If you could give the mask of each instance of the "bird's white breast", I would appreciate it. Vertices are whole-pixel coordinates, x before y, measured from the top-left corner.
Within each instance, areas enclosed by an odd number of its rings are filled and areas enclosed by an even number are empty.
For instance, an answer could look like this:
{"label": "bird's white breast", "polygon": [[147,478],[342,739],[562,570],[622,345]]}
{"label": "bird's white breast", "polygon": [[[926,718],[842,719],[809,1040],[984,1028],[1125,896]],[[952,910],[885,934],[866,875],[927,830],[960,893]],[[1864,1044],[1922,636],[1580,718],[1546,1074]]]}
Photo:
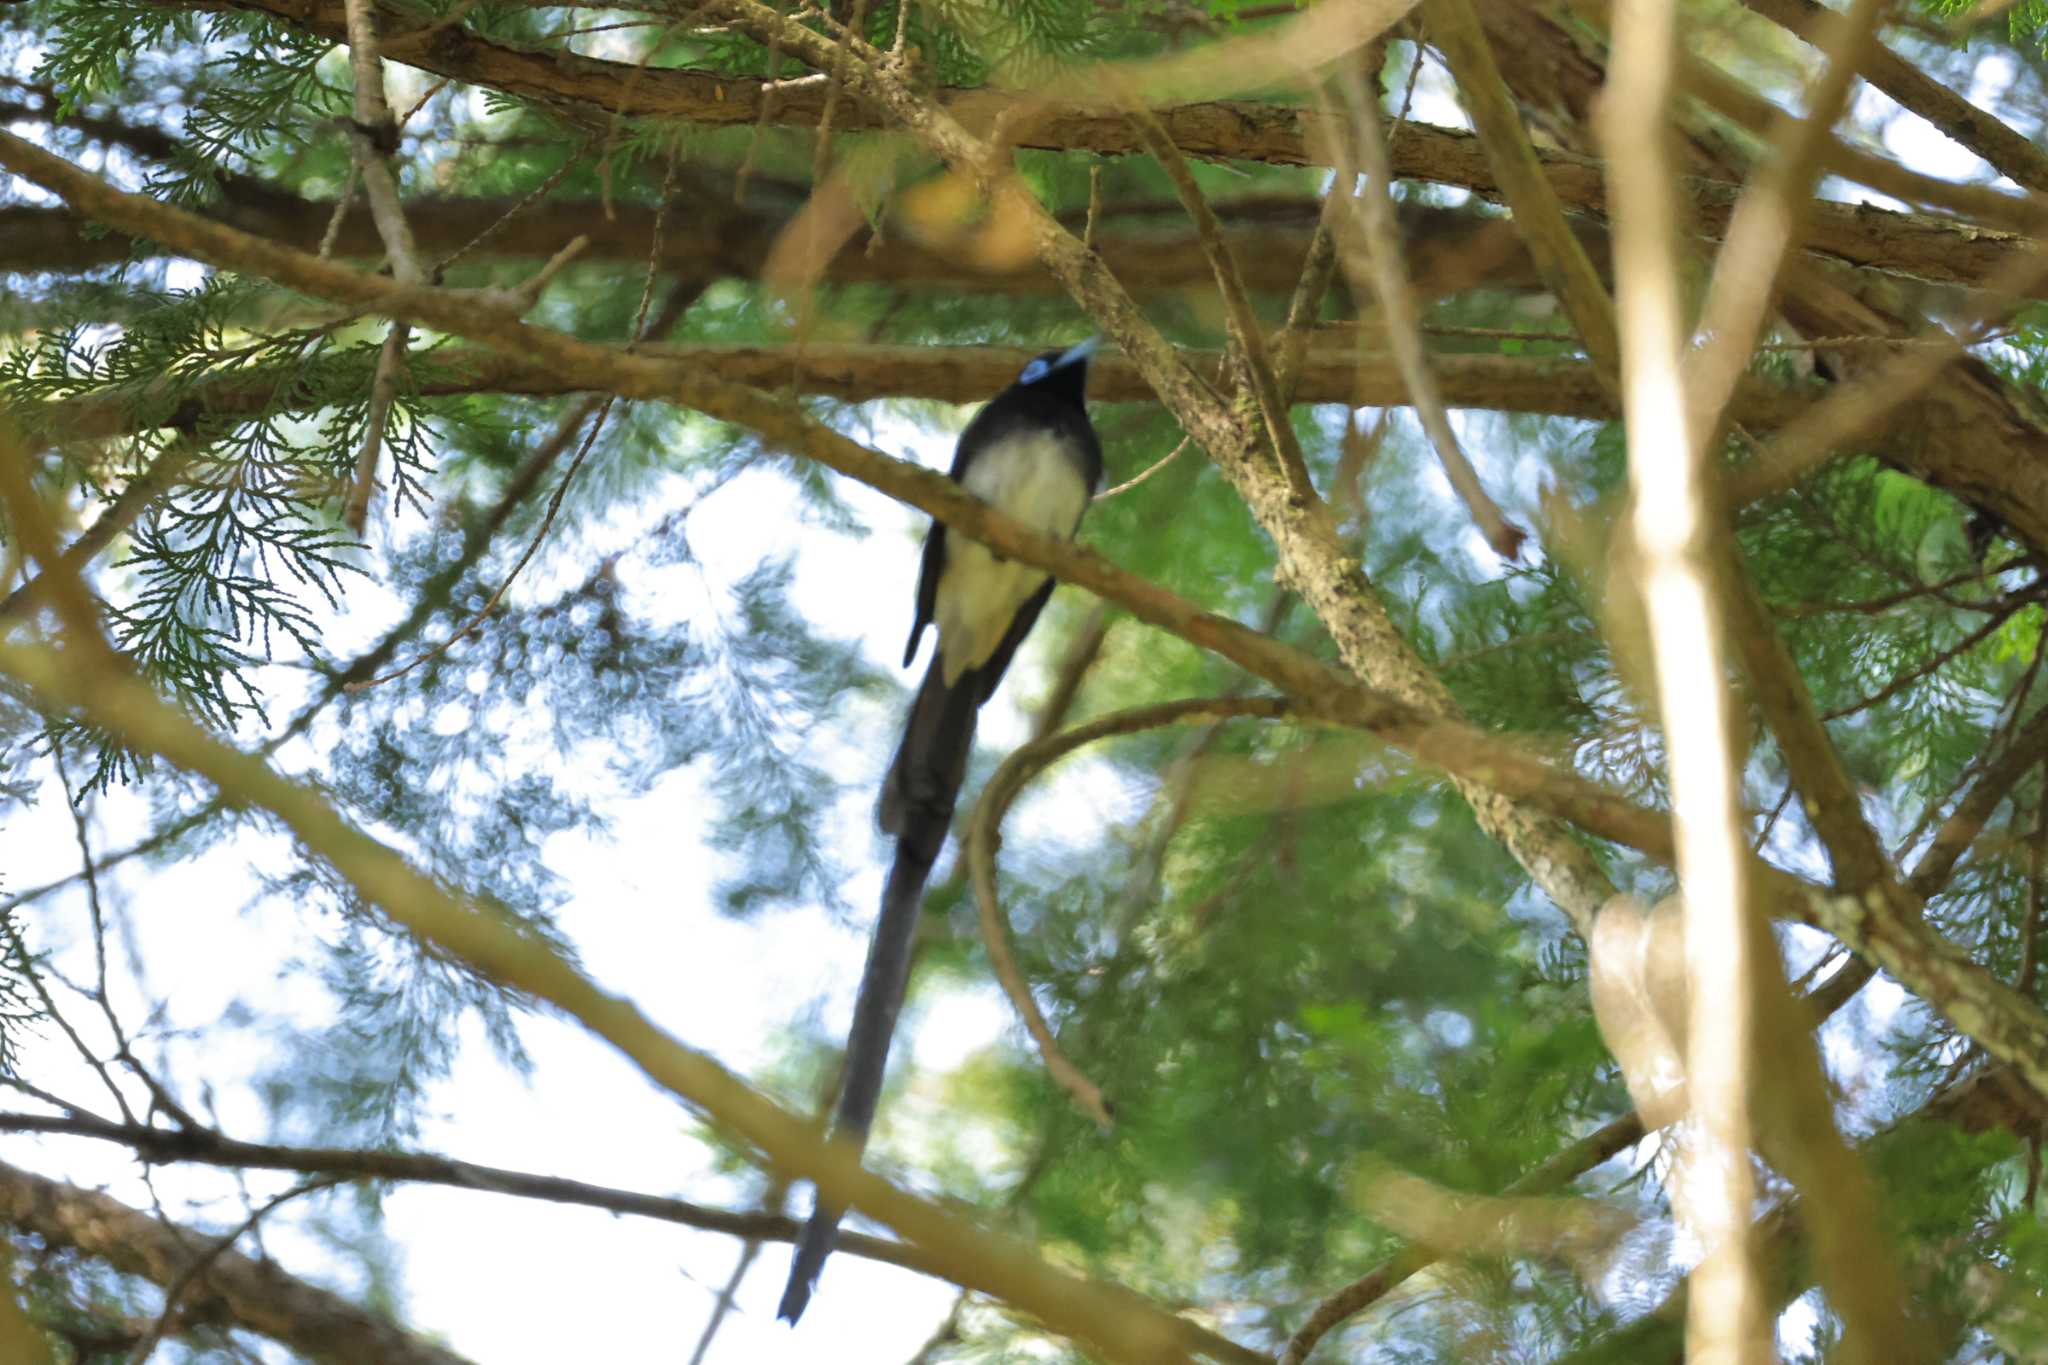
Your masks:
{"label": "bird's white breast", "polygon": [[[965,671],[985,663],[1001,642],[1017,612],[1048,577],[1041,569],[995,557],[982,545],[957,534],[947,537],[946,562],[938,584],[936,610],[945,680],[951,685]],[[963,488],[1034,529],[1063,539],[1071,538],[1087,505],[1088,491],[1079,468],[1068,453],[1067,443],[1047,433],[1017,434],[1000,440],[976,455],[962,476]]]}

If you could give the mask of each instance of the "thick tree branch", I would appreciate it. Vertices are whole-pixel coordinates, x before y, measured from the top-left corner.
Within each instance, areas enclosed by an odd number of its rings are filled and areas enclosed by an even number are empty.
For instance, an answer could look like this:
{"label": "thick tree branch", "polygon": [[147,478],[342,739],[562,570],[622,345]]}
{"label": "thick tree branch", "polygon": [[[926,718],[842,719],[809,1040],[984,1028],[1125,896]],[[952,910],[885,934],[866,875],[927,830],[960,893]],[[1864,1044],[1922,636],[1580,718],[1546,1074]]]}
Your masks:
{"label": "thick tree branch", "polygon": [[72,1248],[162,1286],[174,1284],[202,1257],[209,1258],[185,1315],[200,1311],[203,1320],[227,1322],[267,1336],[324,1365],[465,1365],[463,1357],[409,1333],[326,1290],[289,1275],[272,1263],[229,1250],[214,1252],[214,1236],[171,1224],[104,1195],[51,1180],[0,1162],[0,1222],[33,1235],[49,1245]]}
{"label": "thick tree branch", "polygon": [[1236,1359],[1241,1349],[1122,1290],[1063,1273],[1012,1240],[979,1229],[936,1203],[906,1194],[860,1168],[858,1153],[824,1138],[815,1125],[775,1105],[708,1057],[666,1036],[626,1000],[610,995],[503,916],[451,897],[440,884],[339,816],[316,791],[280,776],[260,760],[222,745],[154,696],[142,682],[96,659],[87,641],[74,639],[61,657],[49,649],[0,646],[0,667],[28,686],[43,705],[56,712],[74,708],[128,743],[208,780],[223,793],[273,813],[316,855],[332,864],[362,896],[420,938],[512,990],[553,1005],[619,1050],[656,1083],[697,1107],[774,1169],[813,1180],[838,1205],[858,1208],[943,1260],[956,1282],[975,1285],[1115,1360],[1167,1362],[1200,1353]]}
{"label": "thick tree branch", "polygon": [[[1938,284],[1981,288],[2029,240],[2026,234],[1978,227],[1936,217],[1824,201],[1813,204],[1802,251],[1851,266]],[[519,201],[422,196],[406,205],[422,253],[438,258],[472,241],[479,222],[503,222],[480,252],[491,256],[545,258],[580,232],[591,237],[590,259],[646,261],[654,210],[620,202],[608,218],[595,203],[550,199],[507,217]],[[1044,291],[1060,285],[1034,260],[997,273],[893,233],[878,241],[855,238],[824,265],[822,278],[839,283],[882,283],[914,288]],[[662,269],[689,279],[758,278],[787,215],[737,206],[706,191],[687,221],[671,221],[655,257]],[[1485,225],[1467,212],[1404,202],[1399,214],[1417,292],[1433,298],[1475,285],[1525,289],[1542,283],[1521,249],[1488,260],[1481,278],[1458,263],[1474,230]],[[0,261],[20,271],[82,271],[127,260],[138,248],[161,251],[161,245],[119,233],[86,234],[82,219],[66,208],[0,205]],[[1132,230],[1099,231],[1095,245],[1114,275],[1135,293],[1182,289],[1210,276],[1200,243],[1185,232]],[[1390,163],[1395,177],[1500,194],[1478,142],[1466,133],[1405,121],[1392,131]],[[252,180],[230,178],[212,216],[250,232],[311,251],[319,244],[334,212],[332,203],[303,200]],[[1231,234],[1255,232],[1259,251],[1237,251],[1248,290],[1279,294],[1294,287],[1311,240],[1312,203],[1304,199],[1298,221],[1241,222]],[[1606,244],[1590,219],[1605,216],[1606,188],[1599,162],[1539,150],[1544,175],[1584,236],[1596,267],[1605,270]],[[1696,229],[1711,240],[1724,230],[1740,186],[1721,181],[1688,181]],[[342,222],[333,253],[345,258],[375,258],[384,248],[367,217],[351,213]],[[1234,206],[1226,200],[1216,209],[1229,223]]]}
{"label": "thick tree branch", "polygon": [[[750,126],[766,118],[773,125],[815,129],[823,115],[827,85],[765,81],[683,69],[636,68],[632,64],[591,59],[558,49],[520,48],[487,40],[458,26],[427,25],[410,32],[387,20],[384,57],[458,80],[493,87],[545,103],[577,105],[611,114],[627,111],[640,116],[686,120],[708,126]],[[1189,155],[1293,165],[1326,164],[1313,149],[1330,145],[1313,109],[1273,103],[1215,99],[1204,103],[1154,102],[1155,111],[1176,145]],[[1003,126],[1011,146],[1116,155],[1145,151],[1142,140],[1112,101],[1050,101],[1043,96],[978,89],[943,89],[934,93],[934,107],[983,126]],[[231,0],[235,7],[273,14],[341,43],[347,32],[342,0]],[[2043,209],[2018,196],[1973,189],[1966,207],[1982,224],[2021,230],[2040,219]],[[839,104],[833,122],[845,132],[888,127],[890,116],[874,103]],[[1579,158],[1553,153],[1542,157],[1548,171],[1574,166],[1583,189],[1598,194],[1599,168]],[[813,32],[815,45],[798,40],[814,69],[827,70],[836,41]],[[1407,163],[1418,147],[1405,133],[1392,148],[1398,176],[1426,179]],[[1878,159],[1837,146],[1834,156],[1849,174]],[[1475,141],[1467,173],[1493,183]],[[1327,62],[1339,54],[1328,49],[1314,55],[1314,63]],[[1557,187],[1568,206],[1575,194]],[[214,0],[184,0],[196,6]]]}
{"label": "thick tree branch", "polygon": [[[2034,399],[1976,360],[1966,360],[1948,370],[1943,385],[1917,412],[1930,419],[1923,427],[1896,420],[1886,435],[1887,462],[1998,515],[2031,545],[2043,545],[2033,504],[2048,505],[2048,437]],[[1512,87],[1526,107],[1563,112],[1546,126],[1564,141],[1589,120],[1605,86],[1606,72],[1582,25],[1562,26],[1558,16],[1541,6],[1489,5],[1481,12]],[[1895,294],[1863,288],[1845,273],[1822,268],[1808,255],[1786,277],[1780,307],[1793,327],[1808,337],[1886,334],[1915,338],[1927,334],[1925,322],[1908,321]],[[1686,143],[1686,167],[1720,181],[1745,174],[1737,152],[1708,128]],[[1861,379],[1892,359],[1860,348],[1822,349],[1831,372],[1851,380]],[[1599,0],[1585,0],[1588,11],[1605,12]]]}
{"label": "thick tree branch", "polygon": [[[2048,192],[2048,155],[2017,131],[1944,86],[1882,44],[1873,44],[1861,64],[1862,75],[1904,108],[1921,117],[2019,185]],[[1812,43],[1819,25],[1832,13],[1816,0],[1744,0],[1749,8]]]}
{"label": "thick tree branch", "polygon": [[1010,557],[1031,563],[1117,603],[1138,617],[1230,659],[1301,699],[1312,716],[1380,732],[1430,764],[1485,777],[1502,792],[1539,799],[1588,828],[1638,847],[1658,848],[1664,839],[1661,817],[1459,722],[1440,718],[1360,685],[1341,671],[1110,564],[1091,550],[1025,529],[934,472],[872,451],[795,408],[756,390],[721,381],[699,369],[580,340],[520,322],[460,291],[403,286],[241,234],[141,196],[125,195],[29,143],[0,132],[0,162],[113,222],[136,226],[218,265],[255,271],[317,297],[400,315],[552,366],[572,387],[673,403],[731,421],[924,511]]}

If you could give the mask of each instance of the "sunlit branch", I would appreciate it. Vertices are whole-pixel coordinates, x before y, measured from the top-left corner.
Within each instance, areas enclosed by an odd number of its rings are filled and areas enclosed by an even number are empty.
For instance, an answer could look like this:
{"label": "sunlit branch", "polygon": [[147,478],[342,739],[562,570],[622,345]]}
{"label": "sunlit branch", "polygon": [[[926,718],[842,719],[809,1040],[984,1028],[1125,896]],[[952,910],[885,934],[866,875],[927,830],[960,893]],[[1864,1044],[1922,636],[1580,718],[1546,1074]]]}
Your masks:
{"label": "sunlit branch", "polygon": [[1685,343],[1677,264],[1677,214],[1670,184],[1666,115],[1677,43],[1675,11],[1656,0],[1618,0],[1614,12],[1616,52],[1600,129],[1615,168],[1617,313],[1623,345],[1621,374],[1633,499],[1631,529],[1655,667],[1655,693],[1667,751],[1684,917],[1685,982],[1690,999],[1681,1051],[1692,1128],[1667,1187],[1703,1252],[1690,1278],[1687,1357],[1707,1365],[1742,1365],[1771,1357],[1770,1315],[1755,1265],[1751,1216],[1755,1200],[1750,1071],[1755,1058],[1757,977],[1776,970],[1776,952],[1758,953],[1763,922],[1751,903],[1741,827],[1732,705],[1722,650],[1723,626],[1712,584],[1705,452],[1688,428],[1679,362]]}

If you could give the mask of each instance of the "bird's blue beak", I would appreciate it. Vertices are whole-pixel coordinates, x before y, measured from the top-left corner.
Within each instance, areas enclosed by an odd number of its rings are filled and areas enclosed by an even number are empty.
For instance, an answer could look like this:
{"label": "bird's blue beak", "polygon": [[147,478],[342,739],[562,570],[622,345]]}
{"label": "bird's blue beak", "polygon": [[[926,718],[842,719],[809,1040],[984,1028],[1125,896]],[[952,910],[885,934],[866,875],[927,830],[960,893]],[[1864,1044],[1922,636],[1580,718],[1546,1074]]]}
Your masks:
{"label": "bird's blue beak", "polygon": [[1065,368],[1070,365],[1087,361],[1099,349],[1101,342],[1100,336],[1092,336],[1061,353],[1050,368],[1055,369]]}

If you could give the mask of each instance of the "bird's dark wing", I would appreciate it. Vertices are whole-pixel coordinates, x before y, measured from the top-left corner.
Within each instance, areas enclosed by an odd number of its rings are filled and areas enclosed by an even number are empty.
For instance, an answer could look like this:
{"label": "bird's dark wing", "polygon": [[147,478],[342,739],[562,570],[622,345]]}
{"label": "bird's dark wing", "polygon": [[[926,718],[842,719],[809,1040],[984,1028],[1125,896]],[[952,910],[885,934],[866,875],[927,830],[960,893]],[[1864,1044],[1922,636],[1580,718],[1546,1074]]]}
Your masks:
{"label": "bird's dark wing", "polygon": [[907,642],[902,665],[908,667],[916,654],[921,635],[934,618],[938,585],[944,567],[945,525],[934,518],[928,530],[921,556],[921,564],[916,596],[915,620]]}
{"label": "bird's dark wing", "polygon": [[1049,578],[1019,609],[1002,640],[986,662],[971,675],[977,689],[977,705],[988,700],[1000,682],[1022,641],[1028,635],[1056,586],[1056,580]]}

